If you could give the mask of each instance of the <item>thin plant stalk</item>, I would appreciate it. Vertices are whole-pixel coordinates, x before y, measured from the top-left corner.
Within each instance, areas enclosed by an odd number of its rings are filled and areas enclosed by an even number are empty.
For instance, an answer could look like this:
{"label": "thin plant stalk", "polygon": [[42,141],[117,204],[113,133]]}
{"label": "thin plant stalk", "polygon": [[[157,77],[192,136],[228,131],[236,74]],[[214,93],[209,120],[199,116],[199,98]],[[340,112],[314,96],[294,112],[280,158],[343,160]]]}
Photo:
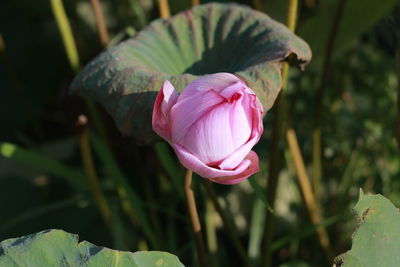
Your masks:
{"label": "thin plant stalk", "polygon": [[248,254],[250,259],[255,262],[259,257],[261,253],[261,245],[264,227],[266,210],[265,209],[265,205],[261,198],[256,198],[253,203],[252,208],[251,222],[249,226],[249,233],[248,250]]}
{"label": "thin plant stalk", "polygon": [[[287,14],[287,19],[286,24],[289,29],[293,32],[295,31],[296,27],[297,18],[298,6],[298,0],[290,0],[289,2]],[[287,82],[287,79],[286,80]]]}
{"label": "thin plant stalk", "polygon": [[305,3],[308,8],[314,8],[315,6],[315,0],[305,0]]}
{"label": "thin plant stalk", "polygon": [[87,185],[84,180],[85,180],[85,175],[79,171],[75,170],[64,164],[50,157],[45,156],[37,152],[23,148],[11,143],[5,142],[0,142],[0,156],[11,159],[44,172],[64,178],[68,183],[78,191],[85,190],[87,189]]}
{"label": "thin plant stalk", "polygon": [[139,0],[128,0],[128,3],[135,17],[137,18],[139,25],[140,28],[144,27],[148,23],[146,14],[144,9]]}
{"label": "thin plant stalk", "polygon": [[206,190],[208,196],[211,200],[213,204],[215,209],[218,213],[223,221],[224,227],[227,230],[228,236],[233,244],[242,262],[242,266],[250,266],[250,262],[245,249],[242,244],[241,244],[237,235],[237,232],[233,224],[233,220],[229,213],[221,207],[211,182],[204,179],[203,178],[202,182]]}
{"label": "thin plant stalk", "polygon": [[[290,127],[286,132],[286,137],[289,148],[292,155],[295,168],[297,174],[298,180],[306,205],[311,220],[314,225],[318,225],[322,224],[323,220],[321,211],[317,201],[316,201],[305,166],[300,150],[295,131]],[[333,259],[333,254],[330,247],[330,242],[329,237],[325,228],[320,226],[317,230],[319,241],[324,251],[329,262]]]}
{"label": "thin plant stalk", "polygon": [[312,224],[307,226],[301,225],[300,228],[291,233],[287,234],[287,235],[280,238],[272,243],[271,248],[272,251],[276,251],[283,247],[284,246],[294,241],[299,241],[302,239],[314,234],[319,228],[328,226],[339,221],[343,216],[343,214],[339,214],[326,219],[324,219],[324,221],[317,225]]}
{"label": "thin plant stalk", "polygon": [[205,217],[206,235],[207,245],[210,256],[210,266],[215,267],[219,266],[218,265],[218,260],[217,256],[218,248],[216,233],[216,227],[214,218],[215,212],[215,210],[212,201],[207,197],[205,201],[206,211]]}
{"label": "thin plant stalk", "polygon": [[[74,73],[76,73],[81,69],[80,63],[79,56],[75,41],[65,10],[62,0],[50,0],[53,13],[57,23],[62,39],[65,49],[71,68]],[[95,129],[104,140],[107,140],[107,136],[105,128],[100,117],[99,113],[95,104],[89,100],[85,99],[86,106],[94,125]]]}
{"label": "thin plant stalk", "polygon": [[262,9],[262,5],[261,0],[251,0],[250,2],[253,8],[257,10],[262,11],[263,7]]}
{"label": "thin plant stalk", "polygon": [[[115,180],[117,192],[120,198],[122,207],[124,211],[128,216],[134,227],[140,226],[145,236],[148,240],[152,249],[161,249],[158,245],[160,243],[147,218],[144,211],[144,206],[138,194],[129,183],[127,178],[121,170],[109,147],[91,131],[89,131],[89,138],[94,151],[98,156],[102,162],[103,166]],[[144,240],[141,244],[146,244]]]}
{"label": "thin plant stalk", "polygon": [[[289,67],[288,63],[284,63],[282,70],[282,91],[278,97],[275,104],[277,108],[276,111],[273,124],[272,143],[271,151],[269,160],[268,179],[268,185],[266,193],[266,197],[272,208],[274,207],[276,192],[281,164],[280,160],[282,157],[279,147],[280,141],[282,137],[283,117],[284,104],[283,93],[287,86]],[[267,267],[271,266],[271,252],[269,249],[273,238],[274,220],[273,213],[267,212],[265,224],[263,243],[263,248],[264,252],[262,261],[263,265]],[[296,25],[298,4],[298,0],[290,0],[289,3],[286,23],[290,30],[294,32]]]}
{"label": "thin plant stalk", "polygon": [[71,28],[68,20],[66,14],[62,1],[63,0],[50,0],[53,13],[55,17],[59,30],[61,34],[66,52],[71,68],[74,72],[78,72],[80,68],[79,56],[77,50]]}
{"label": "thin plant stalk", "polygon": [[[283,109],[282,104],[282,95],[279,95],[275,103],[277,107],[274,119],[273,120],[273,128],[271,144],[271,155],[269,160],[268,177],[268,181],[266,193],[266,197],[268,202],[273,209],[275,203],[276,191],[278,183],[278,178],[281,167],[282,162],[281,161],[282,156],[279,149],[280,138],[282,134]],[[268,267],[271,266],[271,255],[270,246],[272,242],[274,229],[274,222],[275,218],[272,212],[267,211],[265,221],[264,234],[262,244],[262,250],[264,251],[262,261],[264,266]]]}
{"label": "thin plant stalk", "polygon": [[5,44],[4,39],[1,33],[0,34],[0,54],[3,54],[5,51]]}
{"label": "thin plant stalk", "polygon": [[109,40],[109,36],[106,25],[105,21],[99,0],[91,0],[92,7],[94,12],[96,23],[98,29],[100,41],[101,45],[104,47],[108,44]]}
{"label": "thin plant stalk", "polygon": [[4,233],[4,234],[8,232],[17,226],[24,223],[28,223],[46,215],[53,214],[57,211],[61,211],[61,210],[66,208],[77,207],[80,201],[89,201],[84,198],[80,196],[74,196],[74,197],[44,205],[38,207],[32,208],[5,221],[0,223],[0,233]]}
{"label": "thin plant stalk", "polygon": [[322,166],[322,157],[321,153],[322,149],[321,142],[321,132],[320,125],[321,117],[323,106],[323,101],[327,85],[329,81],[330,70],[333,53],[337,35],[346,1],[347,0],[340,0],[337,7],[334,17],[333,23],[331,28],[329,34],[326,45],[321,78],[320,83],[316,91],[315,98],[315,106],[313,127],[312,136],[312,170],[313,188],[318,198],[320,196],[321,188]]}
{"label": "thin plant stalk", "polygon": [[165,19],[169,18],[171,14],[169,5],[168,0],[158,0],[159,13],[161,18]]}
{"label": "thin plant stalk", "polygon": [[78,119],[78,125],[80,129],[79,138],[80,143],[81,155],[84,167],[90,190],[102,216],[106,224],[110,227],[112,226],[111,222],[112,218],[112,212],[102,191],[101,188],[94,164],[88,136],[87,123],[87,119],[85,115],[80,115]]}
{"label": "thin plant stalk", "polygon": [[197,252],[197,256],[199,263],[201,267],[207,267],[207,256],[204,244],[201,226],[196,205],[195,197],[192,188],[192,171],[188,169],[184,178],[184,190],[186,198],[188,212],[189,218],[190,216],[191,225],[193,232],[195,240]]}
{"label": "thin plant stalk", "polygon": [[397,83],[398,81],[397,88],[397,110],[396,127],[395,132],[396,130],[396,138],[399,148],[400,146],[400,44],[397,44],[396,57],[397,76]]}
{"label": "thin plant stalk", "polygon": [[[154,209],[149,209],[148,211],[149,219],[150,221],[155,234],[158,236],[162,236],[162,232],[159,217]],[[146,200],[147,201],[151,203],[155,202],[154,196],[153,192],[152,187],[148,180],[147,179],[143,181],[143,187]],[[158,239],[159,247],[163,250],[167,249],[166,248],[166,242],[162,239]]]}
{"label": "thin plant stalk", "polygon": [[6,45],[5,41],[2,34],[0,32],[0,63],[4,64],[4,69],[7,73],[9,77],[11,82],[12,82],[14,87],[17,91],[18,95],[19,98],[23,100],[23,105],[29,105],[30,103],[22,92],[20,83],[17,78],[16,72],[7,54]]}
{"label": "thin plant stalk", "polygon": [[0,34],[0,62],[4,67],[5,72],[7,73],[11,83],[13,86],[18,96],[21,105],[27,107],[31,108],[32,105],[31,102],[23,92],[21,82],[19,81],[17,73],[7,53],[6,44],[4,39],[1,33]]}

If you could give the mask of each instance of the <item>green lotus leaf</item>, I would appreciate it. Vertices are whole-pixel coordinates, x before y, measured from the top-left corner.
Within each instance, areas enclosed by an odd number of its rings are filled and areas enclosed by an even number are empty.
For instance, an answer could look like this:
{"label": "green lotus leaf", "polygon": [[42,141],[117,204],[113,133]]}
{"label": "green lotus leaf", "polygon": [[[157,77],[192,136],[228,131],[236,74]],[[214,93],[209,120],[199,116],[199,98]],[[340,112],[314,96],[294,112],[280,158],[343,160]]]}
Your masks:
{"label": "green lotus leaf", "polygon": [[101,267],[105,266],[126,267],[147,267],[151,266],[158,267],[184,267],[177,257],[171,254],[165,252],[147,251],[133,253],[129,252],[119,251],[97,246],[85,241],[78,243],[78,236],[59,230],[47,230],[34,234],[5,240],[0,243],[0,267],[46,267],[63,266],[86,267]]}
{"label": "green lotus leaf", "polygon": [[394,206],[390,201],[381,195],[364,195],[361,191],[359,200],[354,209],[359,220],[359,224],[357,229],[353,236],[352,246],[351,250],[339,256],[335,260],[335,267],[392,267],[400,265],[400,214],[399,209]]}
{"label": "green lotus leaf", "polygon": [[151,118],[154,100],[165,79],[169,79],[179,92],[191,81],[205,74],[224,72],[233,73],[245,81],[257,94],[266,110],[271,108],[281,87],[281,62],[291,54],[296,55],[299,66],[303,66],[311,59],[311,51],[308,45],[282,24],[275,21],[265,14],[237,4],[226,4],[213,3],[197,6],[167,19],[158,19],[133,37],[102,53],[85,67],[78,75],[71,86],[70,91],[87,97],[101,103],[115,120],[118,127],[123,134],[133,136],[139,142],[151,143],[157,139],[151,128]]}

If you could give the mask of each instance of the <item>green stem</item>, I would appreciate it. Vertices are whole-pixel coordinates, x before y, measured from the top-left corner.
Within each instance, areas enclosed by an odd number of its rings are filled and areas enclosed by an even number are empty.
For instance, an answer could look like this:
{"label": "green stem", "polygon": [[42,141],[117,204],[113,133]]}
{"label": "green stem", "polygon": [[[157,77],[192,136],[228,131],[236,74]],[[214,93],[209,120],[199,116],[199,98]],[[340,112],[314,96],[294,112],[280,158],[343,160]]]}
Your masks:
{"label": "green stem", "polygon": [[95,168],[92,154],[89,142],[87,126],[87,119],[84,115],[80,115],[78,121],[81,131],[79,135],[80,145],[81,151],[81,155],[85,170],[86,175],[88,180],[89,188],[91,192],[103,218],[107,225],[112,229],[112,223],[111,225],[112,216],[112,212],[102,191],[97,174]]}
{"label": "green stem", "polygon": [[[268,181],[266,193],[267,202],[270,204],[273,209],[274,206],[279,173],[281,169],[281,160],[282,156],[279,149],[279,145],[282,133],[282,110],[283,112],[282,103],[282,95],[279,95],[275,105],[276,105],[277,109],[275,115],[273,123],[272,144],[269,162],[268,177]],[[264,252],[262,262],[263,260],[263,266],[267,267],[271,266],[271,255],[270,246],[272,242],[274,229],[274,217],[273,213],[267,212],[266,214],[264,234],[262,247]]]}
{"label": "green stem", "polygon": [[[276,111],[273,124],[272,145],[269,161],[268,178],[268,185],[266,193],[267,200],[273,208],[275,203],[276,191],[278,183],[279,174],[281,167],[281,163],[280,161],[282,157],[279,147],[282,135],[284,104],[283,92],[284,92],[287,86],[288,79],[289,65],[284,62],[282,70],[282,91],[278,97],[275,104],[276,108]],[[263,242],[263,255],[262,264],[267,267],[271,266],[271,252],[270,247],[272,242],[274,229],[274,217],[272,213],[267,212],[265,223]],[[288,6],[287,21],[286,23],[290,30],[294,32],[296,24],[297,16],[298,0],[290,0]]]}
{"label": "green stem", "polygon": [[327,85],[329,81],[330,70],[333,53],[337,35],[339,28],[341,19],[343,15],[343,11],[345,6],[346,0],[340,0],[337,7],[334,18],[332,26],[330,30],[329,36],[327,40],[323,65],[322,75],[321,80],[319,86],[316,91],[315,98],[315,106],[313,127],[312,138],[312,167],[313,173],[312,177],[313,181],[313,188],[318,198],[320,196],[321,188],[322,166],[322,157],[321,153],[322,149],[321,142],[321,133],[320,126],[321,116],[323,109],[323,101]]}
{"label": "green stem", "polygon": [[82,191],[88,188],[84,181],[85,179],[85,175],[79,171],[75,170],[52,158],[43,155],[34,151],[28,150],[20,147],[14,144],[5,142],[0,142],[0,155],[6,158],[14,160],[22,163],[26,165],[54,175],[58,177],[62,177],[72,186],[78,191]]}
{"label": "green stem", "polygon": [[261,249],[261,245],[264,227],[265,221],[265,216],[266,212],[265,205],[260,198],[256,198],[253,203],[250,228],[249,229],[249,238],[248,253],[250,260],[256,261],[260,257]]}
{"label": "green stem", "polygon": [[110,146],[110,144],[108,142],[108,137],[106,129],[103,123],[98,109],[95,103],[85,98],[86,106],[86,107],[89,112],[92,123],[93,121],[94,128],[100,137],[103,139],[105,143]]}
{"label": "green stem", "polygon": [[[323,221],[322,212],[318,202],[316,200],[306,169],[302,155],[300,149],[295,131],[289,127],[286,132],[286,137],[289,149],[291,153],[297,175],[298,180],[305,204],[309,214],[311,221],[314,225],[319,225]],[[319,242],[325,253],[327,258],[327,262],[331,262],[333,259],[333,254],[330,245],[330,241],[329,236],[325,228],[323,227],[317,229],[317,233],[319,238]]]}
{"label": "green stem", "polygon": [[79,201],[85,201],[87,200],[81,197],[76,196],[69,199],[64,200],[60,201],[34,208],[28,210],[23,213],[12,218],[0,224],[0,233],[5,233],[11,230],[20,224],[25,223],[30,223],[36,219],[41,219],[39,218],[43,216],[66,208],[70,208],[78,205]]}
{"label": "green stem", "polygon": [[147,23],[146,13],[140,1],[134,0],[128,0],[128,3],[131,9],[134,16],[136,16],[140,28],[144,27],[148,22]]}
{"label": "green stem", "polygon": [[324,227],[325,228],[335,223],[344,217],[343,214],[339,214],[326,219],[320,223],[316,225],[312,224],[307,226],[301,225],[299,229],[273,242],[270,249],[273,251],[277,251],[285,245],[291,242],[300,240],[314,234],[319,229]]}
{"label": "green stem", "polygon": [[400,45],[398,44],[397,43],[396,58],[397,76],[398,85],[397,86],[397,109],[396,128],[396,138],[399,148],[400,146]]}
{"label": "green stem", "polygon": [[127,177],[124,175],[112,153],[107,145],[91,131],[89,132],[91,143],[97,155],[100,159],[104,167],[109,173],[109,174],[115,181],[117,187],[117,191],[120,198],[122,207],[129,217],[134,227],[135,227],[139,224],[143,232],[150,243],[152,249],[161,249],[158,245],[160,243],[151,226],[144,210],[144,204],[139,195],[129,183]]}
{"label": "green stem", "polygon": [[[80,64],[79,55],[77,49],[75,40],[72,31],[71,27],[66,14],[62,0],[50,0],[53,13],[57,23],[63,42],[65,49],[71,68],[74,73],[78,73],[81,68]],[[85,99],[86,105],[96,130],[104,140],[107,140],[106,130],[100,118],[97,108],[94,103],[89,100]]]}
{"label": "green stem", "polygon": [[182,170],[176,163],[176,161],[170,151],[169,148],[168,144],[164,142],[158,142],[154,147],[156,153],[158,157],[160,162],[165,170],[167,174],[170,178],[175,189],[179,195],[183,197],[183,189],[181,186],[181,179],[178,178],[182,176]]}
{"label": "green stem", "polygon": [[63,5],[62,0],[50,0],[53,13],[55,17],[59,30],[61,34],[66,52],[71,68],[75,73],[79,71],[80,67],[79,58],[77,50],[71,28]]}
{"label": "green stem", "polygon": [[233,244],[242,262],[241,266],[250,266],[250,262],[245,250],[242,244],[241,244],[237,235],[237,232],[233,224],[233,219],[228,212],[225,211],[221,206],[217,198],[217,196],[214,190],[211,182],[204,179],[201,180],[205,188],[207,193],[213,204],[216,210],[220,216],[222,220],[224,225],[224,229],[227,229],[228,236]]}
{"label": "green stem", "polygon": [[217,255],[218,247],[216,233],[216,228],[214,220],[215,216],[215,210],[212,202],[208,196],[206,199],[206,211],[205,218],[206,232],[208,249],[210,253],[210,265],[214,267],[218,267],[218,260]]}

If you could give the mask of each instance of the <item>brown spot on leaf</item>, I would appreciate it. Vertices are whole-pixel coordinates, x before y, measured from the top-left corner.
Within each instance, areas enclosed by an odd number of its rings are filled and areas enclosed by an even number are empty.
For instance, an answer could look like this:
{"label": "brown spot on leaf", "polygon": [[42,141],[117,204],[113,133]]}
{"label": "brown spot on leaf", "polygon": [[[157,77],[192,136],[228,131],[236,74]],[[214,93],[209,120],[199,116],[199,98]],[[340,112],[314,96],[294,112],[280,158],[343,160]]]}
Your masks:
{"label": "brown spot on leaf", "polygon": [[334,259],[334,266],[339,267],[343,266],[344,262],[344,258],[343,254],[341,255],[340,255]]}
{"label": "brown spot on leaf", "polygon": [[368,215],[371,209],[372,208],[368,208],[363,212],[362,216],[361,220],[362,218],[362,221],[365,221],[366,216]]}

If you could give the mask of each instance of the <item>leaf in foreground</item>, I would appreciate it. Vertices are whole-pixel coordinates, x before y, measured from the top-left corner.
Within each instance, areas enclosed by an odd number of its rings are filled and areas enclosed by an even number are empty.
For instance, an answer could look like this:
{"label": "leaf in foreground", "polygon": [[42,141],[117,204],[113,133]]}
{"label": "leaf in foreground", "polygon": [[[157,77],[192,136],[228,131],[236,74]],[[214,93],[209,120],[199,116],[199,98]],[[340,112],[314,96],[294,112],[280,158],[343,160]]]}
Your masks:
{"label": "leaf in foreground", "polygon": [[361,191],[359,200],[354,209],[355,209],[359,222],[359,226],[354,234],[351,250],[339,256],[335,260],[335,267],[390,267],[399,266],[400,262],[400,211],[390,201],[381,195],[364,195]]}
{"label": "leaf in foreground", "polygon": [[78,243],[78,236],[59,230],[46,230],[41,232],[21,237],[4,240],[0,244],[0,266],[15,267],[48,267],[59,266],[92,267],[110,266],[121,267],[184,267],[177,257],[166,252],[146,251],[132,253],[128,252],[114,250],[103,247],[98,247],[86,241]]}

